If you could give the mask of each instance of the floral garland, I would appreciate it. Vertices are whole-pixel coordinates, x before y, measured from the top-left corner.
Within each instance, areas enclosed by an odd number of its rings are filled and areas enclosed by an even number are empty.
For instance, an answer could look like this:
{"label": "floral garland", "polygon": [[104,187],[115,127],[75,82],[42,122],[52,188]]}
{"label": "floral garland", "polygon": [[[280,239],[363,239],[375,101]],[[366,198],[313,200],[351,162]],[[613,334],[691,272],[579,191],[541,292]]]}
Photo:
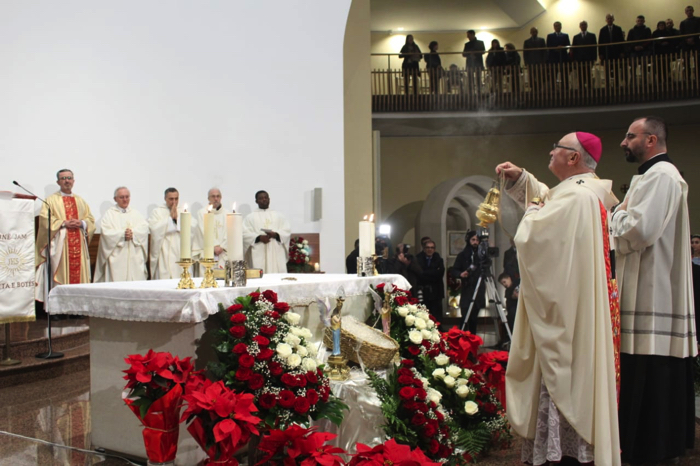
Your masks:
{"label": "floral garland", "polygon": [[348,407],[331,394],[329,381],[315,359],[316,347],[310,343],[311,333],[308,329],[299,327],[300,315],[289,310],[288,303],[278,302],[276,293],[268,289],[262,293],[256,292],[236,299],[234,304],[226,309],[221,305],[217,316],[222,327],[215,331],[217,342],[214,347],[219,361],[208,365],[214,380],[222,380],[230,388],[253,394],[256,405],[267,428],[285,427],[294,424],[309,426],[309,418],[316,419],[326,418],[338,425],[342,422],[343,412]]}

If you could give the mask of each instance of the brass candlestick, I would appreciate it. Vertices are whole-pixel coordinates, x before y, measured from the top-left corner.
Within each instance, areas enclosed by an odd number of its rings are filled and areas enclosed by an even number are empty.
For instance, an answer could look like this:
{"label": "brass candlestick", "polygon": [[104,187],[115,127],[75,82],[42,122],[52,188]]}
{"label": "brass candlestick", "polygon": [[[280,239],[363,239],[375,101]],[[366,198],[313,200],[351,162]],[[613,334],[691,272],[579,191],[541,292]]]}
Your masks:
{"label": "brass candlestick", "polygon": [[192,259],[182,259],[176,263],[183,268],[180,281],[178,285],[177,289],[194,289],[195,287],[194,283],[188,269],[195,263]]}
{"label": "brass candlestick", "polygon": [[209,259],[205,258],[200,260],[200,263],[205,269],[204,277],[200,286],[200,288],[219,288],[216,280],[212,269],[216,262],[213,258]]}

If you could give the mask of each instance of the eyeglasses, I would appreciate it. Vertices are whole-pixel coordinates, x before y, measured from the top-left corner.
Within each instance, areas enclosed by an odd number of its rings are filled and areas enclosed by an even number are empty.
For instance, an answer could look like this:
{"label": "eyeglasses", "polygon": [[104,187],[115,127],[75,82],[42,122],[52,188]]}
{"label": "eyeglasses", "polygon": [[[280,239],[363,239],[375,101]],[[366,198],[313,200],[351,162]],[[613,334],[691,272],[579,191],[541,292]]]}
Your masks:
{"label": "eyeglasses", "polygon": [[64,177],[59,177],[59,180],[63,181],[64,180],[73,180],[73,177],[71,176],[62,176]]}
{"label": "eyeglasses", "polygon": [[553,149],[561,148],[566,150],[570,150],[576,152],[578,152],[578,149],[573,148],[565,146],[560,145],[556,143],[553,144]]}
{"label": "eyeglasses", "polygon": [[627,133],[625,137],[627,140],[631,140],[635,138],[637,136],[641,134],[650,135],[652,135],[652,133],[647,132],[644,132],[640,133]]}

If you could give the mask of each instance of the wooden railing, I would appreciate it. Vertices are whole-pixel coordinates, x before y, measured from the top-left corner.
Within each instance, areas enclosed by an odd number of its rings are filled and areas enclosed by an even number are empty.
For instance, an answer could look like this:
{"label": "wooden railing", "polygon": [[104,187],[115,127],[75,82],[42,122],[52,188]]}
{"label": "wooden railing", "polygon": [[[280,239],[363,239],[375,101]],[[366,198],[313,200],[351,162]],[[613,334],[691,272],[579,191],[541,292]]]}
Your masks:
{"label": "wooden railing", "polygon": [[530,65],[525,67],[513,66],[495,67],[481,71],[471,68],[439,71],[411,70],[406,74],[400,69],[372,70],[372,112],[425,112],[526,109],[625,104],[695,98],[700,97],[700,85],[697,51],[686,51],[672,54],[625,58],[595,62],[573,62]]}

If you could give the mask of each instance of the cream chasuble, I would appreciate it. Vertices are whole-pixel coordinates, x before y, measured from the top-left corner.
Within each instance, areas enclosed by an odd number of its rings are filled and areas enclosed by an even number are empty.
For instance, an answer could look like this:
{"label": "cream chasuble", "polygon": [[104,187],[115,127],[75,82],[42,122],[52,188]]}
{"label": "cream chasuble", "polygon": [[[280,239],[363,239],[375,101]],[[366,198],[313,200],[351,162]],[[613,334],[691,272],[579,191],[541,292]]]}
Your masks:
{"label": "cream chasuble", "polygon": [[[176,224],[170,216],[170,209],[164,205],[155,208],[149,217],[148,222],[151,237],[150,252],[150,265],[151,279],[170,279],[179,278],[182,272],[182,268],[177,263],[180,258],[180,214],[183,211],[178,207],[178,218]],[[196,223],[191,228],[196,228]]]}
{"label": "cream chasuble", "polygon": [[[88,245],[95,230],[95,222],[88,205],[82,198],[76,195],[64,196],[59,191],[46,198],[46,202],[51,206],[51,259],[52,273],[54,285],[74,283],[90,283],[90,261]],[[37,301],[43,301],[46,289],[46,263],[48,239],[48,210],[47,205],[43,204],[40,214],[39,227],[37,234],[35,259],[37,268],[36,279],[37,283],[36,292]],[[78,219],[84,221],[85,229],[71,230],[61,227],[64,221]],[[70,207],[67,213],[66,205],[76,207]],[[65,196],[72,199],[63,201]]]}
{"label": "cream chasuble", "polygon": [[[291,234],[291,229],[289,223],[282,215],[275,211],[258,209],[245,217],[243,224],[243,245],[248,265],[253,268],[262,268],[265,273],[287,273],[286,265],[288,258],[288,246]],[[255,243],[257,237],[265,234],[263,229],[271,230],[279,234],[280,241],[273,239],[267,245],[261,242]]]}
{"label": "cream chasuble", "polygon": [[514,199],[541,196],[545,204],[541,209],[529,208],[520,223],[515,238],[521,274],[520,293],[506,378],[506,387],[508,404],[507,415],[514,429],[520,436],[530,439],[535,437],[541,383],[543,382],[559,411],[583,440],[593,446],[596,465],[621,465],[620,457],[614,353],[600,203],[609,208],[616,200],[610,193],[611,181],[597,179],[591,174],[577,175],[548,190],[531,175],[525,171],[514,187],[528,188],[527,196],[522,192]]}
{"label": "cream chasuble", "polygon": [[[100,222],[100,241],[95,273],[94,282],[109,282],[147,280],[146,266],[149,230],[148,224],[144,218],[139,212],[128,207],[124,210],[115,205],[109,208]],[[124,237],[126,229],[131,229],[133,233],[133,239],[127,242]]]}
{"label": "cream chasuble", "polygon": [[[213,258],[218,262],[215,267],[224,268],[227,257],[226,249],[227,245],[226,226],[226,213],[223,206],[217,210],[212,210],[214,217],[214,246],[220,246],[223,250],[221,254]],[[197,226],[194,233],[193,244],[192,249],[193,259],[198,260],[202,258],[204,241],[204,215],[208,210],[208,206],[199,210],[197,214]],[[200,266],[200,275],[203,275],[205,268]]]}

